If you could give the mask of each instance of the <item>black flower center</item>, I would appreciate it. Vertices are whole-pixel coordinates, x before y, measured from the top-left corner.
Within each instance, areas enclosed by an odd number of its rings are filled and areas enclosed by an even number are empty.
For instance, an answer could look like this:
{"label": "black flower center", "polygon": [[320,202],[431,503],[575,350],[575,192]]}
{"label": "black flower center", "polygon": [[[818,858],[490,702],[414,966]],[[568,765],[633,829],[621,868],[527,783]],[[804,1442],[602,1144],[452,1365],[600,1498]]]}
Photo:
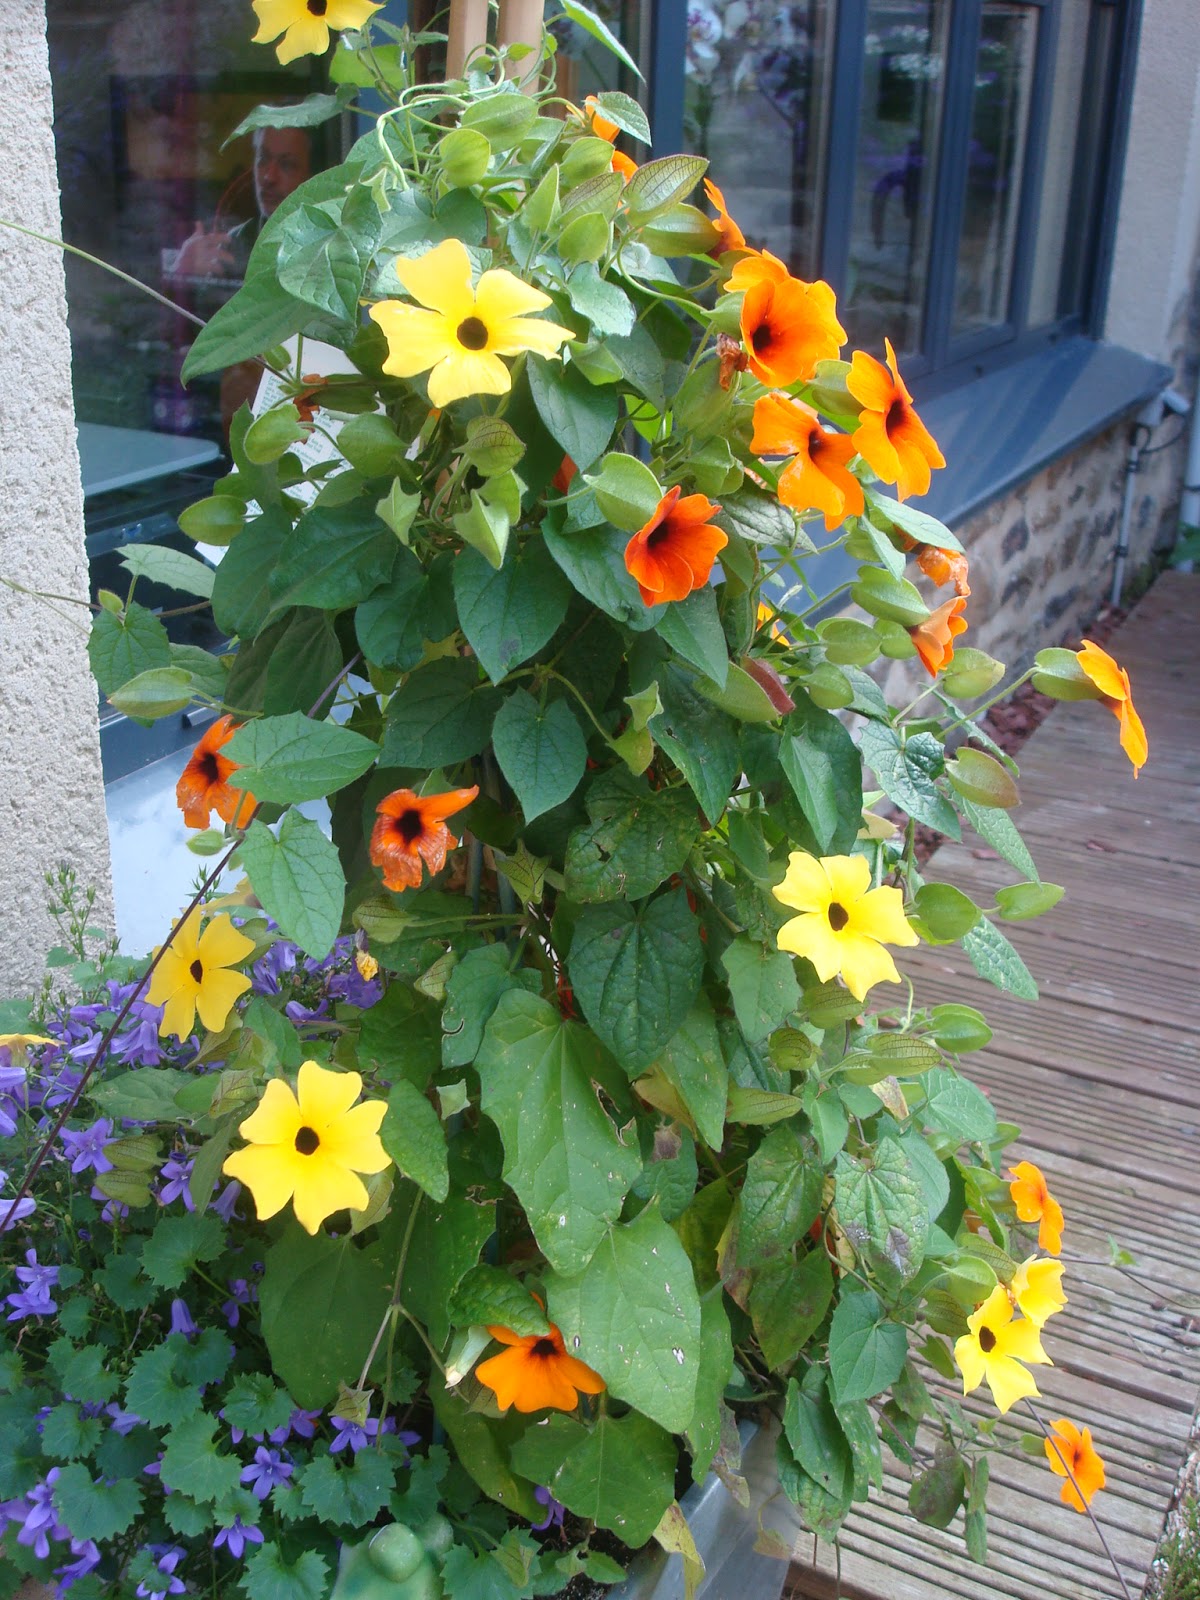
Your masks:
{"label": "black flower center", "polygon": [[538,1338],[531,1348],[531,1355],[545,1358],[557,1355],[556,1347],[552,1339],[546,1337]]}
{"label": "black flower center", "polygon": [[189,970],[192,977],[197,983],[202,983],[204,975],[204,970],[202,962],[198,958],[191,963]]}
{"label": "black flower center", "polygon": [[902,427],[906,419],[907,413],[907,408],[903,400],[897,398],[890,406],[885,418],[885,430],[890,437],[892,433]]}
{"label": "black flower center", "polygon": [[311,1155],[319,1148],[320,1140],[315,1130],[307,1126],[302,1126],[295,1135],[294,1144],[296,1150],[303,1155]]}
{"label": "black flower center", "polygon": [[984,1326],[980,1331],[978,1339],[981,1350],[986,1354],[990,1353],[995,1347],[996,1343],[996,1337],[990,1328]]}
{"label": "black flower center", "polygon": [[843,906],[833,901],[828,908],[827,914],[829,923],[833,931],[838,932],[843,930],[849,922],[849,915]]}
{"label": "black flower center", "polygon": [[478,316],[470,316],[460,323],[456,331],[456,336],[460,344],[465,348],[472,351],[478,351],[486,348],[489,336],[486,324]]}
{"label": "black flower center", "polygon": [[654,549],[670,536],[670,526],[665,520],[652,530],[646,537],[646,547],[649,551]]}
{"label": "black flower center", "polygon": [[212,785],[220,780],[220,771],[216,754],[212,752],[205,752],[196,757],[196,765],[206,784]]}
{"label": "black flower center", "polygon": [[320,17],[326,14],[328,6],[328,0],[307,0],[307,8],[312,15]]}
{"label": "black flower center", "polygon": [[420,838],[424,831],[424,822],[420,811],[416,809],[407,809],[396,820],[396,830],[406,844],[411,844],[416,840]]}
{"label": "black flower center", "polygon": [[770,347],[773,341],[773,332],[769,324],[763,323],[753,333],[751,341],[756,354],[761,354]]}

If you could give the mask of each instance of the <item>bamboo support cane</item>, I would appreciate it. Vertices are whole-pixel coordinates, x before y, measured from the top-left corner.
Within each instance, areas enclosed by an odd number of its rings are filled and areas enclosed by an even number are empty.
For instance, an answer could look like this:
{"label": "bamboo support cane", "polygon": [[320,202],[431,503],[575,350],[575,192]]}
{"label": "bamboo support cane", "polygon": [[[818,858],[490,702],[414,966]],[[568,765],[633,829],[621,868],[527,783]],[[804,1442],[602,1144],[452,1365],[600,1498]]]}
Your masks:
{"label": "bamboo support cane", "polygon": [[[500,0],[497,42],[502,46],[520,43],[529,45],[535,52],[540,51],[544,19],[544,0]],[[508,70],[509,77],[524,77],[528,67],[527,61],[510,63]],[[538,74],[533,74],[525,85],[527,92],[536,90]]]}
{"label": "bamboo support cane", "polygon": [[474,51],[486,43],[488,23],[488,0],[450,0],[446,72],[449,79],[464,77],[467,60]]}

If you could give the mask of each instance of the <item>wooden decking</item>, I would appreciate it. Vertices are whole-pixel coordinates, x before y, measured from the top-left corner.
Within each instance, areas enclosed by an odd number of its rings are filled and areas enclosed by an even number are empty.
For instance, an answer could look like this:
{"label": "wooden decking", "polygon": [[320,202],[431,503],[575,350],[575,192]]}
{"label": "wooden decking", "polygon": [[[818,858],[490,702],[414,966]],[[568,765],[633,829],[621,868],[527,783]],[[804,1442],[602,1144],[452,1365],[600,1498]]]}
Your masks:
{"label": "wooden decking", "polygon": [[[1151,760],[1136,783],[1118,746],[1116,723],[1100,705],[1058,706],[1020,755],[1022,805],[1016,817],[1043,878],[1068,890],[1059,907],[1038,922],[1005,926],[1042,988],[1040,1003],[1018,1001],[980,982],[957,946],[928,949],[904,963],[923,999],[964,1001],[983,1008],[996,1033],[990,1048],[967,1058],[966,1069],[991,1096],[1001,1117],[1023,1127],[1017,1153],[1040,1164],[1066,1212],[1067,1310],[1047,1328],[1046,1347],[1057,1365],[1037,1371],[1044,1417],[1065,1416],[1091,1427],[1108,1469],[1108,1487],[1093,1504],[1133,1595],[1140,1595],[1187,1444],[1200,1380],[1200,704],[1200,577],[1161,577],[1109,645],[1129,673],[1150,740]],[[960,1518],[948,1534],[918,1526],[906,1513],[906,1477],[898,1468],[879,1495],[849,1520],[842,1541],[842,1594],[850,1600],[1108,1600],[1122,1594],[1086,1519],[1061,1504],[1046,1464],[1012,1451],[992,1459],[988,1566],[973,1566],[962,1547]],[[932,867],[983,904],[1016,875],[970,834],[962,845],[944,844]],[[793,1566],[792,1594],[822,1600],[837,1593],[833,1552],[821,1546],[815,1567]],[[1142,1286],[1110,1268],[1072,1262],[1072,1257],[1107,1258],[1110,1234],[1135,1254]]]}

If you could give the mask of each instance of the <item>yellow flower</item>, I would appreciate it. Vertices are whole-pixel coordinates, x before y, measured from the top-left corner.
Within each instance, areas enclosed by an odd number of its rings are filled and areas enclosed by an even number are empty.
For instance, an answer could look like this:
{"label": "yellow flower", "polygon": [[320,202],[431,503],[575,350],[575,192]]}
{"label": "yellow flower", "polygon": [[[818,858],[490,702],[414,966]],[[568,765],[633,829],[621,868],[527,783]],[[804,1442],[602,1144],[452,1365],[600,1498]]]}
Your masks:
{"label": "yellow flower", "polygon": [[266,1221],[292,1200],[298,1222],[314,1236],[325,1218],[340,1210],[365,1211],[371,1199],[358,1174],[378,1174],[391,1163],[377,1134],[387,1108],[385,1102],[369,1101],[355,1106],[362,1089],[362,1077],[356,1072],[333,1072],[307,1060],[299,1069],[296,1094],[282,1079],[270,1079],[257,1108],[238,1128],[250,1146],[227,1157],[222,1171],[246,1185],[254,1196],[258,1218]]}
{"label": "yellow flower", "polygon": [[1010,1298],[1026,1319],[1041,1329],[1049,1317],[1060,1312],[1068,1302],[1062,1287],[1063,1263],[1031,1256],[1019,1266],[1009,1286]]}
{"label": "yellow flower", "polygon": [[322,54],[328,49],[331,29],[361,28],[372,14],[382,7],[371,0],[253,0],[253,8],[259,19],[259,29],[252,42],[269,43],[284,34],[276,52],[280,64],[285,64],[301,56]]}
{"label": "yellow flower", "polygon": [[203,1026],[214,1033],[222,1030],[237,999],[251,987],[251,979],[243,973],[227,970],[245,959],[255,949],[254,941],[235,929],[229,916],[217,916],[200,932],[200,912],[194,911],[178,926],[170,945],[163,953],[153,975],[147,996],[148,1002],[165,1007],[158,1033],[164,1037],[175,1033],[182,1041],[192,1032],[197,1011]]}
{"label": "yellow flower", "polygon": [[23,1033],[0,1033],[0,1049],[8,1049],[15,1064],[23,1065],[27,1058],[28,1049],[32,1047],[57,1044],[56,1040],[47,1036]]}
{"label": "yellow flower", "polygon": [[439,409],[458,399],[479,394],[506,394],[511,388],[510,374],[500,358],[530,351],[554,359],[563,341],[574,337],[570,330],[532,315],[552,305],[549,297],[502,268],[485,271],[472,289],[470,257],[459,239],[447,239],[416,259],[396,259],[395,272],[406,292],[419,303],[419,308],[388,300],[370,307],[370,314],[384,332],[390,350],[383,369],[392,376],[410,378],[431,369],[428,387],[431,406]]}
{"label": "yellow flower", "polygon": [[914,946],[920,941],[904,917],[902,892],[893,887],[870,888],[871,871],[864,856],[814,857],[806,853],[792,852],[784,881],[772,891],[778,900],[803,914],[786,922],[778,933],[778,947],[811,961],[823,983],[840,973],[851,993],[861,1001],[872,986],[881,981],[900,982],[893,959],[883,945]]}
{"label": "yellow flower", "polygon": [[1052,1364],[1042,1348],[1038,1327],[1030,1320],[1013,1320],[1013,1308],[1005,1286],[998,1285],[968,1320],[969,1333],[963,1335],[955,1342],[954,1355],[963,1377],[963,1394],[968,1394],[986,1380],[999,1411],[1004,1415],[1019,1399],[1039,1395],[1035,1380],[1021,1363]]}

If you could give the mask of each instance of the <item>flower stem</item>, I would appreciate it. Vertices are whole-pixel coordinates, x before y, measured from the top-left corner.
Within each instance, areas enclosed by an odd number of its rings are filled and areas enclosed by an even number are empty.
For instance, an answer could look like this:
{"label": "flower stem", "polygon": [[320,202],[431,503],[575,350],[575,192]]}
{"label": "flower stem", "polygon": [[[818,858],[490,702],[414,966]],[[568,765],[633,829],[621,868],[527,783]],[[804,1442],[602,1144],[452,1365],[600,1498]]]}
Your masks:
{"label": "flower stem", "polygon": [[1071,1467],[1056,1438],[1050,1433],[1040,1415],[1027,1398],[1024,1405],[1057,1455],[1071,1484],[1074,1488],[1120,1584],[1125,1600],[1132,1600],[1132,1596],[1125,1579],[1098,1521],[1074,1476]]}

